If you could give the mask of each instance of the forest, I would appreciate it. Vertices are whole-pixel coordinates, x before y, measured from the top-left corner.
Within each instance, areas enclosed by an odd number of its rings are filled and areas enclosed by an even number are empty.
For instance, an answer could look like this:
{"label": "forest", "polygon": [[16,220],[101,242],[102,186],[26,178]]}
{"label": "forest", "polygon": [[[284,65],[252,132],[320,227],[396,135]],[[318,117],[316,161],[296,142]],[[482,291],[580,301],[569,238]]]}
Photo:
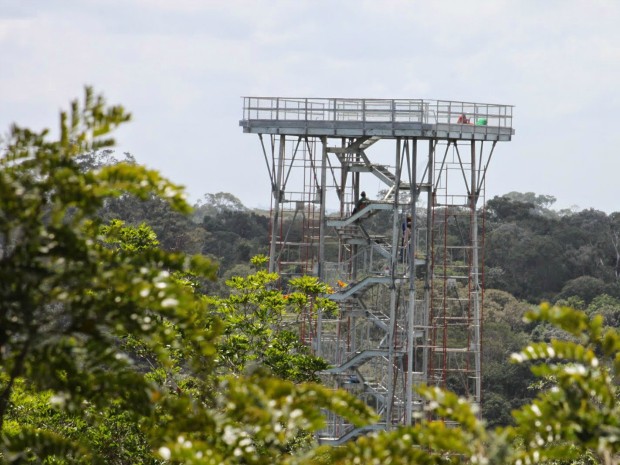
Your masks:
{"label": "forest", "polygon": [[358,425],[373,422],[374,411],[346,391],[333,391],[321,385],[318,373],[328,365],[302,344],[285,316],[312,306],[334,312],[327,285],[309,276],[291,279],[285,292],[275,285],[279,275],[267,272],[269,213],[246,208],[232,193],[210,193],[190,207],[180,187],[126,155],[119,157],[114,151],[113,129],[130,121],[130,114],[86,88],[83,101],[76,101],[60,116],[60,136],[54,141],[46,130],[39,132],[13,125],[2,145],[0,173],[0,463],[213,464],[496,463],[619,463],[620,425],[617,379],[620,361],[620,212],[553,210],[553,196],[513,192],[489,199],[480,214],[485,232],[484,250],[483,405],[481,417],[466,400],[438,388],[420,387],[429,409],[415,425],[362,437],[339,448],[316,445],[313,434],[323,426],[324,411],[331,411]]}
{"label": "forest", "polygon": [[[511,423],[511,411],[530,401],[537,393],[531,388],[536,380],[528,367],[507,364],[508,357],[531,341],[548,341],[558,333],[546,324],[523,323],[523,316],[533,306],[545,302],[569,306],[592,315],[602,315],[607,326],[620,327],[620,211],[609,214],[592,209],[577,211],[558,211],[553,209],[554,197],[547,195],[512,192],[487,200],[483,215],[486,240],[484,244],[485,276],[483,355],[484,418],[491,426],[505,426]],[[219,273],[225,279],[233,275],[247,273],[247,263],[251,256],[268,253],[268,213],[247,209],[232,193],[205,194],[204,200],[194,205],[193,222],[185,222],[186,231],[181,237],[202,237],[202,252],[219,264]],[[131,218],[153,224],[157,218]],[[167,228],[156,228],[159,237],[164,237]],[[389,221],[379,217],[374,222],[390,225]],[[222,292],[213,284],[211,292]]]}

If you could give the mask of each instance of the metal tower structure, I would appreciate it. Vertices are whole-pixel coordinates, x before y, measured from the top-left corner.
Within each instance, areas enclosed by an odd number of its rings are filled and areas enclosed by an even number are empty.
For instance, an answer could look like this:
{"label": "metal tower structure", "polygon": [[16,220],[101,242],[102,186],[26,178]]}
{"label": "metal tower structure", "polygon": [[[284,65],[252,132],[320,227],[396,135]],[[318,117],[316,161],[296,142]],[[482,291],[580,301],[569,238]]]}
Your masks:
{"label": "metal tower structure", "polygon": [[325,374],[327,383],[353,391],[381,415],[379,423],[359,430],[335,415],[329,418],[329,425],[320,435],[321,442],[337,444],[370,430],[411,424],[423,406],[414,389],[420,382],[449,388],[479,404],[481,400],[481,333],[483,290],[482,248],[484,241],[484,219],[481,215],[487,169],[498,142],[512,140],[513,106],[436,100],[402,100],[244,97],[242,126],[244,132],[258,135],[270,178],[272,197],[270,252],[270,270],[279,272],[283,278],[312,273],[333,287],[332,299],[340,304],[339,314],[325,314],[319,309],[305,319],[299,335],[333,366]]}

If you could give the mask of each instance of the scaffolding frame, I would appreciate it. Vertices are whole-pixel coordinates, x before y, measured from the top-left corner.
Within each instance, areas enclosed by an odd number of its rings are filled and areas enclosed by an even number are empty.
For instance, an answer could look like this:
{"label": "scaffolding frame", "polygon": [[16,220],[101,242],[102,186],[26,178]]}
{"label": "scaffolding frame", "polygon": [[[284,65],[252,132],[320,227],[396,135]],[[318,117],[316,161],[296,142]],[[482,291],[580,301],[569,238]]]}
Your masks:
{"label": "scaffolding frame", "polygon": [[[318,434],[322,443],[339,444],[368,431],[412,424],[425,407],[414,387],[423,383],[449,388],[481,404],[481,345],[483,286],[482,245],[485,237],[481,219],[486,173],[498,142],[512,140],[513,106],[433,100],[332,99],[245,97],[241,125],[246,133],[258,134],[271,182],[272,198],[269,271],[278,271],[284,280],[303,274],[315,275],[335,289],[329,297],[340,305],[338,315],[324,315],[320,308],[300,325],[300,336],[318,355],[328,360],[332,367],[323,374],[326,383],[353,392],[376,410],[381,420],[360,430],[336,415],[328,415],[328,426]],[[357,207],[362,191],[373,184],[381,186],[371,200]]]}

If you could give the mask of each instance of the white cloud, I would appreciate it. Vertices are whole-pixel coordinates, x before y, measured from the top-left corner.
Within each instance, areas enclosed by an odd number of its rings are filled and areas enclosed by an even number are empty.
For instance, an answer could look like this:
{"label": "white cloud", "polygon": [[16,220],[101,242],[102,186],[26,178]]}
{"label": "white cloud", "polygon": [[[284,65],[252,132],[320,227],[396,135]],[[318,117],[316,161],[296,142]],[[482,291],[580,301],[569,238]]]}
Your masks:
{"label": "white cloud", "polygon": [[257,139],[240,131],[241,95],[324,96],[384,98],[431,98],[515,104],[515,140],[499,147],[488,177],[488,194],[495,195],[514,190],[550,194],[567,204],[575,203],[618,211],[613,199],[620,194],[614,175],[620,168],[612,141],[618,116],[620,65],[620,3],[613,1],[586,1],[482,0],[432,2],[405,0],[282,1],[124,0],[35,0],[27,2],[5,2],[0,10],[0,45],[4,52],[0,69],[0,129],[14,120],[34,127],[55,126],[57,111],[80,94],[83,84],[92,84],[114,102],[122,102],[134,115],[136,121],[117,135],[124,148],[177,182],[187,185],[193,198],[208,192],[229,191],[251,206],[269,202],[269,185]]}

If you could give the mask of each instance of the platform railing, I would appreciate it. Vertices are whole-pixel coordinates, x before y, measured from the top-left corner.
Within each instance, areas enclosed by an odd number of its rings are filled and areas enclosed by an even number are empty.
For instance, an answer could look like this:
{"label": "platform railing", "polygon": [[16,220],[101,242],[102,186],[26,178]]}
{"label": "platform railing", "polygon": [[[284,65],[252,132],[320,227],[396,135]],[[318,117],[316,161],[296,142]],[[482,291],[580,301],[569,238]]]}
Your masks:
{"label": "platform railing", "polygon": [[512,129],[513,105],[508,105],[440,100],[402,99],[359,99],[337,98],[293,98],[271,97],[244,97],[243,120],[302,121],[385,123],[465,124],[484,125]]}

